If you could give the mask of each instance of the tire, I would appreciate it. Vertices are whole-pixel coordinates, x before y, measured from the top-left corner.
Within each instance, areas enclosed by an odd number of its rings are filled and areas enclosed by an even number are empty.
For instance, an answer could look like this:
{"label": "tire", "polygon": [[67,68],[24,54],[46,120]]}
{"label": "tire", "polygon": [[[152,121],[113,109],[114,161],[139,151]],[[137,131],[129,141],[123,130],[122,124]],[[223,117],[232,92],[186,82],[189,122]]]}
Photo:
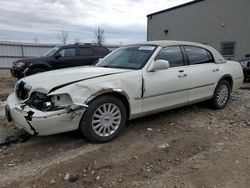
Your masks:
{"label": "tire", "polygon": [[37,74],[38,73],[45,72],[46,70],[42,68],[36,68],[32,70],[29,75]]}
{"label": "tire", "polygon": [[102,143],[110,141],[117,137],[121,133],[125,127],[127,118],[127,111],[123,103],[119,98],[113,96],[105,95],[99,97],[93,101],[92,101],[87,109],[84,113],[81,119],[80,123],[79,128],[82,134],[90,141],[98,143]]}
{"label": "tire", "polygon": [[229,82],[225,80],[221,80],[216,87],[216,89],[215,89],[212,101],[212,104],[215,109],[223,109],[227,104],[230,97],[231,89]]}

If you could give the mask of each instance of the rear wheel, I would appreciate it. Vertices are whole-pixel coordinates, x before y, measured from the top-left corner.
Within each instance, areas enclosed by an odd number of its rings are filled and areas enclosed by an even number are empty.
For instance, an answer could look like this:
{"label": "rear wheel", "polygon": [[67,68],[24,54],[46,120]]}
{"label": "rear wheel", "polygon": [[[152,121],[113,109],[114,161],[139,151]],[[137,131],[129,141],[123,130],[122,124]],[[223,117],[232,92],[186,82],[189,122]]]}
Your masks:
{"label": "rear wheel", "polygon": [[116,97],[110,96],[104,95],[106,96],[101,96],[99,97],[90,104],[83,116],[80,123],[80,127],[79,127],[83,135],[89,140],[95,142],[106,142],[110,141],[119,135],[124,128],[126,123],[127,115],[126,109],[124,105],[121,100]]}
{"label": "rear wheel", "polygon": [[229,81],[223,80],[219,82],[214,92],[214,95],[212,101],[213,107],[216,109],[220,109],[224,108],[227,104],[228,101],[230,97],[231,88],[229,83],[227,82]]}

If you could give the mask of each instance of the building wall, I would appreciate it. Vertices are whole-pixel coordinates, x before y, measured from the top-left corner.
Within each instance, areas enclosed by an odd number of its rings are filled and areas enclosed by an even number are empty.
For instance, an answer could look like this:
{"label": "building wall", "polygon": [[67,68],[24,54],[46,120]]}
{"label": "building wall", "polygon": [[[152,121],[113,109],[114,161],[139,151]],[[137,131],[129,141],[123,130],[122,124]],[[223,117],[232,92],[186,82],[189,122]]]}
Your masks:
{"label": "building wall", "polygon": [[[214,47],[220,51],[221,47],[221,42],[228,41],[236,41],[236,49],[234,57],[226,57],[231,59],[238,60],[244,58],[245,54],[250,54],[250,0],[205,0],[200,2],[187,6],[165,12],[151,16],[148,16],[148,40],[184,40],[205,43]],[[164,33],[164,30],[168,30],[168,34]]]}

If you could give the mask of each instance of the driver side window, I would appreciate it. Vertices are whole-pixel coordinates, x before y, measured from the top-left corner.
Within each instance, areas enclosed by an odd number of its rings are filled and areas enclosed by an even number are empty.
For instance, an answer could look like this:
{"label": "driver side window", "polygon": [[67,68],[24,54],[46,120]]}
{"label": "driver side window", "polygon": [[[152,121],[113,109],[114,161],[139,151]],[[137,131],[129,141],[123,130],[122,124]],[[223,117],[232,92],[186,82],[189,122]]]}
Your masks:
{"label": "driver side window", "polygon": [[63,58],[66,57],[75,57],[76,53],[76,49],[74,48],[64,48],[66,49],[62,49],[59,53],[58,55]]}
{"label": "driver side window", "polygon": [[178,46],[169,46],[171,47],[166,47],[162,49],[156,57],[155,60],[161,59],[163,60],[167,60],[169,63],[170,68],[172,67],[176,67],[183,66],[184,64],[183,56],[181,50],[182,49]]}

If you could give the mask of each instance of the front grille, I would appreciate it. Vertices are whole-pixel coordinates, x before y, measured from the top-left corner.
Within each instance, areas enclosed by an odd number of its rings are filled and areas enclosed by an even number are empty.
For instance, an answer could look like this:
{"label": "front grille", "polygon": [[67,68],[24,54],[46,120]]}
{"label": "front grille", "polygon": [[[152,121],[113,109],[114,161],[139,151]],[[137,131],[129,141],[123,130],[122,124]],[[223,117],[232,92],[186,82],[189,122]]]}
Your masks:
{"label": "front grille", "polygon": [[30,86],[24,82],[23,81],[19,81],[21,82],[17,83],[16,88],[16,95],[18,99],[23,100],[27,99],[29,97],[29,93],[31,89],[31,86]]}

